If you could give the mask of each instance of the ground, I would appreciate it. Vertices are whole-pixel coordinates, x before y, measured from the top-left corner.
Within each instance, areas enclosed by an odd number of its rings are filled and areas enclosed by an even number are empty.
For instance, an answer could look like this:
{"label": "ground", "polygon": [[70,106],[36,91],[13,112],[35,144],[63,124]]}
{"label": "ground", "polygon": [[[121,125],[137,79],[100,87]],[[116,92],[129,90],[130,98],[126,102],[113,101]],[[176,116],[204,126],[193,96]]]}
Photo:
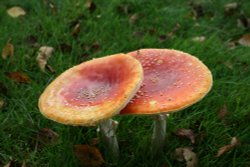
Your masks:
{"label": "ground", "polygon": [[[59,124],[47,119],[41,115],[37,106],[38,98],[46,86],[57,76],[68,68],[87,60],[98,57],[122,52],[124,53],[141,48],[170,48],[184,51],[196,56],[208,66],[213,75],[214,83],[211,92],[200,102],[182,111],[170,115],[167,120],[167,138],[164,149],[164,155],[157,160],[150,159],[150,141],[152,133],[152,118],[148,116],[130,116],[114,117],[120,122],[117,132],[121,153],[121,157],[118,164],[110,164],[101,141],[95,145],[102,153],[107,166],[164,166],[171,167],[186,166],[185,162],[177,161],[174,154],[176,148],[183,147],[192,147],[194,152],[198,156],[199,166],[206,167],[214,166],[241,167],[250,166],[250,73],[250,47],[241,45],[238,41],[242,36],[250,32],[250,22],[246,20],[250,16],[249,1],[236,1],[238,6],[227,11],[224,6],[229,2],[227,0],[209,1],[191,1],[178,0],[174,1],[115,0],[108,1],[94,0],[89,2],[77,0],[63,0],[59,1],[51,0],[26,0],[22,1],[10,0],[0,3],[0,50],[4,48],[8,40],[14,47],[14,54],[0,61],[0,95],[1,99],[0,112],[0,166],[10,163],[17,166],[25,162],[27,166],[79,166],[80,162],[75,155],[73,149],[74,145],[85,144],[90,144],[93,139],[99,137],[96,127],[75,127]],[[48,61],[47,67],[44,72],[40,70],[36,60],[37,52],[40,46],[53,46],[54,51]],[[193,145],[188,139],[181,138],[174,133],[181,128],[190,129],[194,132],[196,141]],[[216,157],[218,149],[230,143],[232,137],[236,137],[241,143],[219,157]],[[26,11],[26,15],[15,18],[8,15],[6,11],[13,6],[20,6]],[[20,73],[29,77],[20,79]],[[13,72],[18,72],[14,77]]]}

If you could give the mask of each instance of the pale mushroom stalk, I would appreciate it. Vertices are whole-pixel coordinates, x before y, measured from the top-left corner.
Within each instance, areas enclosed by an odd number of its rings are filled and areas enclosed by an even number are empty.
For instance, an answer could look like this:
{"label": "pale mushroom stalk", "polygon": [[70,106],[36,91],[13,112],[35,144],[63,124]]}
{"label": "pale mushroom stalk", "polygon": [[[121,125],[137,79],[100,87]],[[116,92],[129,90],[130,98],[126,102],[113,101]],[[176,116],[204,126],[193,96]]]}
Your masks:
{"label": "pale mushroom stalk", "polygon": [[162,153],[165,141],[166,127],[166,121],[167,115],[165,114],[160,114],[153,116],[154,121],[154,125],[152,139],[151,152],[152,150],[152,156],[154,156],[154,157]]}
{"label": "pale mushroom stalk", "polygon": [[108,119],[101,121],[99,124],[100,132],[104,142],[106,149],[107,147],[108,152],[112,158],[113,160],[117,160],[119,157],[119,147],[116,135],[116,130],[118,126],[118,122],[113,120],[114,119]]}

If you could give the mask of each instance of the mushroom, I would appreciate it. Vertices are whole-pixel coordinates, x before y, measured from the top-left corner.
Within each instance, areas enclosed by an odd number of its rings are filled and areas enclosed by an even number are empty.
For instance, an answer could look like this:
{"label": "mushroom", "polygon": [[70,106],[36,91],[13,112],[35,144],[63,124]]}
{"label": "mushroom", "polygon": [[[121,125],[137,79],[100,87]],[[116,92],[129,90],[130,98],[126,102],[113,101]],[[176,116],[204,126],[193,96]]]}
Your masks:
{"label": "mushroom", "polygon": [[102,58],[94,59],[73,67],[64,72],[51,83],[49,84],[40,97],[38,106],[41,112],[47,118],[63,124],[70,125],[93,126],[99,124],[102,137],[104,138],[104,142],[106,147],[113,157],[118,157],[119,153],[119,149],[115,133],[115,131],[117,124],[110,118],[120,112],[134,96],[140,87],[143,79],[143,70],[140,62],[131,56],[123,54],[118,54],[114,55],[108,56]]}
{"label": "mushroom", "polygon": [[152,155],[155,156],[162,152],[165,140],[166,126],[166,116],[167,114],[181,110],[201,100],[209,91],[212,85],[212,75],[208,68],[197,58],[181,51],[164,49],[142,49],[128,53],[140,61],[143,67],[144,73],[144,80],[142,86],[135,96],[125,108],[121,111],[120,115],[125,115],[129,114],[134,115],[152,115],[155,119],[152,140]]}

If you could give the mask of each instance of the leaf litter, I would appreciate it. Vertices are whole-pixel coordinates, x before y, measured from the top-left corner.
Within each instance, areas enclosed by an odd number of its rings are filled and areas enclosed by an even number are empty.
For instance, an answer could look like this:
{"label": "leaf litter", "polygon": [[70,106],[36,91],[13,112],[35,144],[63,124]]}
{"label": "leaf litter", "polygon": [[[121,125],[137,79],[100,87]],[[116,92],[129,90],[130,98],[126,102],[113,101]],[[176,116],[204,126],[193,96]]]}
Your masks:
{"label": "leaf litter", "polygon": [[239,44],[243,46],[250,47],[250,34],[246,34],[242,36],[238,41]]}
{"label": "leaf litter", "polygon": [[43,46],[39,48],[38,54],[36,60],[41,71],[45,72],[45,67],[46,69],[48,59],[49,59],[54,51],[54,48],[49,46]]}
{"label": "leaf litter", "polygon": [[197,167],[198,165],[198,158],[196,154],[197,153],[195,153],[192,151],[193,149],[189,147],[179,147],[181,148],[176,148],[175,151],[175,157],[178,161],[183,162],[185,159],[186,163],[186,167]]}
{"label": "leaf litter", "polygon": [[14,55],[14,46],[11,42],[10,43],[11,39],[9,39],[2,50],[2,58],[4,59],[8,59],[6,58],[10,57]]}
{"label": "leaf litter", "polygon": [[99,167],[104,166],[105,162],[102,156],[102,155],[99,150],[95,147],[87,145],[74,145],[74,147],[73,149],[76,156],[79,160],[81,165],[83,166],[94,167]]}
{"label": "leaf litter", "polygon": [[18,6],[16,6],[9,8],[7,11],[8,15],[14,18],[18,18],[18,17],[26,15],[26,11],[22,8]]}
{"label": "leaf litter", "polygon": [[27,83],[25,84],[30,83],[30,78],[25,73],[16,71],[14,72],[9,72],[5,74],[11,79],[19,83]]}
{"label": "leaf litter", "polygon": [[241,145],[240,144],[240,140],[236,137],[232,137],[230,144],[224,146],[220,148],[219,149],[217,153],[216,157],[220,157],[221,156],[227,152],[228,152],[237,146]]}
{"label": "leaf litter", "polygon": [[194,132],[190,129],[179,128],[181,129],[177,129],[175,132],[175,136],[176,134],[177,136],[186,138],[190,140],[193,145],[195,142],[195,136]]}
{"label": "leaf litter", "polygon": [[59,135],[56,132],[49,128],[42,128],[37,134],[37,140],[41,143],[47,145],[52,145],[57,143],[59,139]]}

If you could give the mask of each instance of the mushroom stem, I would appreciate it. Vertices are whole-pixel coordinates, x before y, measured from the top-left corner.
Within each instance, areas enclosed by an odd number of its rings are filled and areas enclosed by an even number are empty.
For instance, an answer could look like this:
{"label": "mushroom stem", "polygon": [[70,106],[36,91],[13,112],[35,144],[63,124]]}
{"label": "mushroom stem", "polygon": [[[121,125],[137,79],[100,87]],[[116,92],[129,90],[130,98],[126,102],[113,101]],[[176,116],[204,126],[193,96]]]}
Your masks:
{"label": "mushroom stem", "polygon": [[101,121],[99,124],[101,135],[104,141],[105,147],[107,148],[108,152],[111,156],[113,160],[117,160],[119,156],[119,148],[117,138],[115,134],[118,124],[118,122],[111,119],[108,119]]}
{"label": "mushroom stem", "polygon": [[166,127],[166,119],[167,115],[165,114],[159,114],[155,116],[154,117],[154,126],[152,140],[151,151],[152,149],[152,156],[155,157],[163,152],[163,149],[165,141]]}

